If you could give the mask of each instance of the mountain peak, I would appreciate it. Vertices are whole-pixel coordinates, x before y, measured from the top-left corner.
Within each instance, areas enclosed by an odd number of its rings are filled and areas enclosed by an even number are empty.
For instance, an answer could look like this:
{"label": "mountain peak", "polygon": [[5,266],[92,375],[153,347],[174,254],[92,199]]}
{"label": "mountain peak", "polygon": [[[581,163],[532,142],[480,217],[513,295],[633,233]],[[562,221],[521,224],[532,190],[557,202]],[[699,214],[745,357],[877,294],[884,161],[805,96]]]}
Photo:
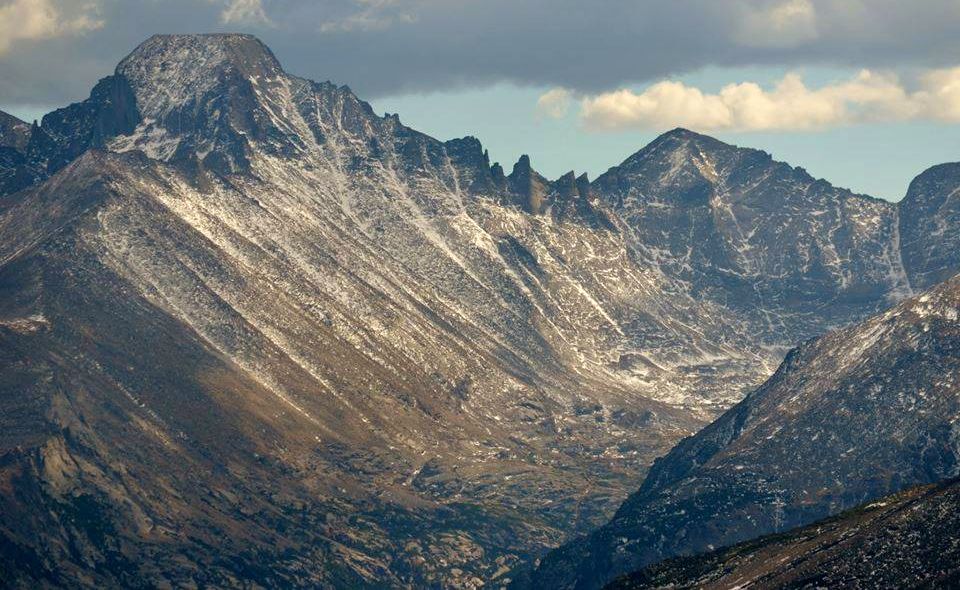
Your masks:
{"label": "mountain peak", "polygon": [[126,77],[134,87],[160,83],[163,87],[192,85],[205,80],[209,83],[214,77],[213,72],[233,70],[245,77],[275,77],[283,72],[282,66],[267,46],[254,36],[243,34],[180,34],[176,35],[154,35],[141,44],[118,65],[116,72]]}
{"label": "mountain peak", "polygon": [[960,218],[960,163],[948,163],[929,168],[912,181],[904,198],[899,204],[899,218],[903,260],[910,269],[910,282],[915,287],[924,288],[950,278],[956,262],[960,257],[960,236],[954,231],[948,231]]}
{"label": "mountain peak", "polygon": [[126,63],[163,58],[181,57],[187,55],[203,58],[211,58],[219,55],[229,57],[238,62],[250,62],[263,61],[279,69],[280,65],[270,49],[256,37],[248,34],[230,33],[215,33],[213,34],[158,34],[152,36],[142,43],[121,62],[121,67]]}
{"label": "mountain peak", "polygon": [[672,138],[695,139],[707,139],[717,141],[715,138],[692,131],[692,130],[681,127],[677,127],[661,134],[657,139]]}
{"label": "mountain peak", "polygon": [[691,183],[699,185],[703,182],[712,183],[717,181],[722,163],[738,166],[743,165],[752,166],[777,164],[767,152],[726,143],[713,137],[678,127],[662,134],[597,179],[600,185],[615,183],[616,176],[639,173],[649,178],[655,178],[666,184]]}
{"label": "mountain peak", "polygon": [[136,119],[142,123],[138,131],[114,146],[117,151],[140,149],[160,160],[181,159],[195,153],[203,154],[208,166],[228,173],[246,168],[249,137],[281,136],[265,122],[271,117],[257,113],[261,101],[260,92],[269,93],[269,88],[286,77],[282,67],[269,48],[254,36],[242,34],[188,34],[184,35],[154,35],[141,44],[117,66],[115,79],[135,97]]}
{"label": "mountain peak", "polygon": [[687,129],[678,127],[662,134],[655,139],[638,153],[668,149],[672,150],[692,145],[702,150],[717,150],[722,149],[735,150],[742,149],[737,146],[723,142],[713,137],[695,132]]}
{"label": "mountain peak", "polygon": [[518,161],[514,164],[513,171],[513,175],[520,174],[528,174],[532,170],[531,161],[529,155],[524,154],[519,157]]}

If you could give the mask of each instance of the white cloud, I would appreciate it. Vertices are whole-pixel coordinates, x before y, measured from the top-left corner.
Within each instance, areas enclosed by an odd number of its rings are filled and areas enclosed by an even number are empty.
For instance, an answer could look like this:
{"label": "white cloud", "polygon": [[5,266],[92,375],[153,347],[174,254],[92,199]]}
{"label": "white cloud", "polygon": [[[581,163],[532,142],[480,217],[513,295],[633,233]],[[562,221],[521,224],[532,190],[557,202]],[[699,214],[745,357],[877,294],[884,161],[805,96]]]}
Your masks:
{"label": "white cloud", "polygon": [[262,0],[228,0],[227,4],[220,15],[221,23],[226,24],[249,25],[269,25],[271,22],[264,9],[262,4]]}
{"label": "white cloud", "polygon": [[0,55],[9,50],[17,41],[28,40],[41,40],[80,34],[100,28],[105,24],[99,17],[99,6],[93,2],[83,3],[70,10],[65,10],[62,5],[51,0],[10,0],[0,4]]}
{"label": "white cloud", "polygon": [[320,33],[345,32],[352,32],[357,31],[364,32],[384,30],[397,23],[413,23],[417,21],[417,17],[410,10],[409,6],[396,0],[351,0],[356,8],[354,12],[343,18],[327,20],[320,24]]}
{"label": "white cloud", "polygon": [[536,105],[536,112],[538,117],[543,117],[557,119],[565,117],[569,110],[571,99],[571,92],[563,88],[554,88],[540,96]]}
{"label": "white cloud", "polygon": [[924,90],[918,93],[916,97],[918,102],[922,104],[924,110],[930,118],[948,122],[960,122],[960,67],[948,69],[936,70],[927,73],[921,79]]}
{"label": "white cloud", "polygon": [[960,123],[960,68],[929,71],[920,77],[917,89],[909,92],[896,76],[864,70],[849,80],[816,88],[809,88],[798,74],[788,74],[773,89],[767,90],[753,82],[729,84],[713,95],[677,81],[664,81],[653,85],[642,92],[620,90],[587,97],[580,102],[580,120],[588,130],[611,131],[633,128],[660,130],[680,126],[706,131],[721,130],[746,131],[804,131],[871,122],[923,119]]}
{"label": "white cloud", "polygon": [[816,9],[811,0],[782,0],[772,3],[766,3],[758,8],[752,4],[742,5],[742,16],[738,20],[739,26],[734,33],[735,40],[743,45],[751,47],[769,47],[778,48],[793,47],[818,38]]}

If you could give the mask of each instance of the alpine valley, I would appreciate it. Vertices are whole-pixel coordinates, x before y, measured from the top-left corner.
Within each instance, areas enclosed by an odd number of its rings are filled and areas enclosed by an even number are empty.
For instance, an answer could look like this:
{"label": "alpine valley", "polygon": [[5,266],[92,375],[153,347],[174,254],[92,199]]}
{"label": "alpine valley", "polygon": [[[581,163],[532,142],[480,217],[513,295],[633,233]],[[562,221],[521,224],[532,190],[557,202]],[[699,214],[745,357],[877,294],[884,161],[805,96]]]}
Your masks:
{"label": "alpine valley", "polygon": [[670,131],[594,180],[572,173],[549,181],[523,156],[507,173],[472,136],[441,142],[403,125],[397,115],[379,116],[347,87],[288,75],[267,47],[251,35],[155,35],[137,48],[81,102],[48,114],[32,126],[0,112],[0,585],[16,588],[101,587],[596,587],[662,559],[704,551],[812,522],[908,487],[960,475],[958,404],[960,273],[960,164],[943,164],[920,174],[899,204],[854,194],[756,151],[681,129]]}

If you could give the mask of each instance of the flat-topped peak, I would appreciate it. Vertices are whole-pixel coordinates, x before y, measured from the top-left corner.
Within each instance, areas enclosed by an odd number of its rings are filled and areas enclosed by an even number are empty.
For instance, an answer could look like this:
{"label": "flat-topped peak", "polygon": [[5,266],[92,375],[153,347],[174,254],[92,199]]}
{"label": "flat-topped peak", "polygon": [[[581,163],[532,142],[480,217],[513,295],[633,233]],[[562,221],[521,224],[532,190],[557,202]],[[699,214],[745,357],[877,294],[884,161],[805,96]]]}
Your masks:
{"label": "flat-topped peak", "polygon": [[146,50],[154,50],[159,47],[167,49],[184,47],[191,48],[199,48],[236,47],[247,46],[259,48],[269,52],[266,46],[254,35],[238,33],[200,33],[198,34],[155,34],[142,43],[132,52],[131,56]]}
{"label": "flat-topped peak", "polygon": [[228,33],[212,34],[188,34],[154,35],[140,45],[117,66],[117,73],[124,75],[134,82],[155,78],[161,73],[176,72],[192,74],[207,75],[212,71],[228,67],[236,68],[246,75],[272,76],[283,72],[282,67],[269,48],[253,35]]}
{"label": "flat-topped peak", "polygon": [[[136,97],[136,104],[143,120],[163,121],[172,112],[177,112],[197,101],[209,101],[250,85],[244,81],[257,83],[276,79],[284,75],[282,67],[269,48],[252,35],[238,34],[178,34],[174,35],[154,35],[142,43],[117,65],[116,74],[127,82]],[[177,125],[169,131],[182,132],[179,114]]]}
{"label": "flat-topped peak", "polygon": [[148,38],[147,42],[181,43],[196,40],[210,42],[252,42],[261,43],[255,35],[243,33],[187,33],[185,34],[155,34]]}

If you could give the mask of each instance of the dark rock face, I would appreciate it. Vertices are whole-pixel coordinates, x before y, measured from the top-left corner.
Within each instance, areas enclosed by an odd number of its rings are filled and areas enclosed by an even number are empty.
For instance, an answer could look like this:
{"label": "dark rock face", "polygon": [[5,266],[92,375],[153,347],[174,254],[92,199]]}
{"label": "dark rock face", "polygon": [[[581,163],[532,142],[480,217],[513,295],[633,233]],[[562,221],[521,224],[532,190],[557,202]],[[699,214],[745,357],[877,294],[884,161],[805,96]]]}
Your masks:
{"label": "dark rock face", "polygon": [[545,212],[548,204],[547,199],[549,184],[547,180],[538,173],[532,169],[529,156],[523,155],[514,166],[513,170],[508,177],[508,182],[514,197],[510,202],[528,213],[541,214]]}
{"label": "dark rock face", "polygon": [[918,288],[925,288],[947,279],[960,260],[960,169],[960,164],[953,163],[936,166],[924,172],[911,183],[905,198],[900,204],[900,236],[904,262],[909,270],[911,283]]}
{"label": "dark rock face", "polygon": [[38,180],[29,167],[27,161],[22,152],[10,147],[0,146],[0,192],[6,194],[15,192],[33,184]]}
{"label": "dark rock face", "polygon": [[586,538],[571,543],[547,556],[532,583],[559,588],[596,588],[621,574],[672,556],[701,552],[805,524],[908,486],[939,481],[960,474],[960,440],[956,425],[960,417],[960,385],[954,377],[960,370],[960,276],[938,286],[856,326],[834,332],[792,351],[772,379],[705,429],[677,445],[665,458],[656,461],[640,490],[623,504],[611,522]]}
{"label": "dark rock face", "polygon": [[952,480],[935,486],[923,486],[877,500],[833,518],[784,534],[769,536],[702,556],[672,559],[624,577],[607,586],[612,590],[635,590],[661,588],[714,590],[753,587],[774,589],[787,588],[899,588],[956,587],[960,581],[960,546],[957,542],[957,532],[960,528],[960,482]]}
{"label": "dark rock face", "polygon": [[24,123],[13,125],[14,133],[3,131],[4,124],[0,116],[0,196],[16,192],[49,177],[89,149],[104,147],[108,139],[133,131],[139,121],[134,95],[124,76],[109,76],[98,83],[87,100],[47,114],[40,125],[29,126]]}
{"label": "dark rock face", "polygon": [[27,123],[15,117],[4,112],[0,111],[0,147],[11,148],[20,152],[24,151],[29,141],[30,133],[30,125]]}
{"label": "dark rock face", "polygon": [[103,148],[108,140],[118,135],[128,134],[133,132],[140,120],[135,97],[127,79],[120,74],[102,79],[94,88],[87,100],[47,114],[36,132],[44,137],[32,140],[28,155],[31,160],[42,164],[48,175],[59,170],[90,148]]}
{"label": "dark rock face", "polygon": [[39,180],[39,176],[29,163],[26,155],[31,136],[31,126],[8,114],[0,111],[0,197],[7,194],[23,189]]}

